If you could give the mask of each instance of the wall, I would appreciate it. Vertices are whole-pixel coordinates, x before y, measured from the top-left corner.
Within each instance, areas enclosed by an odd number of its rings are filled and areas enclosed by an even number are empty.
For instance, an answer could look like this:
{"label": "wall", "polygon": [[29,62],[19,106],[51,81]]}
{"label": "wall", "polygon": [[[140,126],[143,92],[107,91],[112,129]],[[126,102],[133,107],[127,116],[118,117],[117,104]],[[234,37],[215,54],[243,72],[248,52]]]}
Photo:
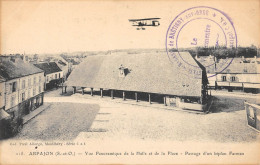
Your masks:
{"label": "wall", "polygon": [[[259,88],[260,86],[260,74],[236,74],[230,73],[228,74],[218,74],[217,76],[217,80],[218,86],[229,86],[240,87],[244,86],[246,88]],[[233,76],[237,78],[236,79],[235,81],[231,81],[231,77]],[[222,80],[222,76],[226,76],[226,81],[224,81]]]}
{"label": "wall", "polygon": [[[46,84],[50,82],[51,80],[58,80],[58,79],[63,78],[63,72],[61,71],[59,72],[57,72],[49,74],[46,75],[45,80]],[[57,74],[57,79],[55,77],[55,74]],[[60,74],[60,78],[59,78],[59,74]]]}
{"label": "wall", "polygon": [[5,82],[0,82],[0,108],[3,108],[5,105]]}
{"label": "wall", "polygon": [[203,111],[207,105],[204,105],[196,103],[190,103],[182,102],[180,98],[178,96],[176,99],[176,107],[178,107],[184,109],[194,110]]}
{"label": "wall", "polygon": [[[7,110],[18,105],[19,103],[23,102],[22,97],[23,92],[24,94],[24,100],[26,100],[39,94],[40,93],[44,92],[44,73],[42,72],[43,73],[39,73],[18,78],[10,80],[5,83],[6,99],[5,98],[6,104],[6,105],[5,109]],[[13,82],[17,82],[17,88],[15,92],[12,92],[11,89],[11,85]],[[14,98],[14,102],[13,105],[11,104],[12,100],[12,96]],[[23,80],[25,83],[24,87],[23,85]],[[34,83],[34,79],[35,77],[35,81]]]}
{"label": "wall", "polygon": [[209,82],[208,86],[215,87],[215,83],[217,78],[215,77],[218,77],[214,74],[207,73],[208,80]]}

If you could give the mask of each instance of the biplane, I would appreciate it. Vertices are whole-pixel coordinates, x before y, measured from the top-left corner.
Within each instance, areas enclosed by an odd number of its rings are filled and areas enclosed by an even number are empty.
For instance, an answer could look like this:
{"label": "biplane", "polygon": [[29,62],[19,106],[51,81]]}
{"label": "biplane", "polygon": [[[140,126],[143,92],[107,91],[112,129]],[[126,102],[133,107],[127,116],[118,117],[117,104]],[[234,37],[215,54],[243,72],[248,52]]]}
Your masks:
{"label": "biplane", "polygon": [[158,20],[161,18],[145,18],[143,19],[129,19],[129,22],[132,22],[132,26],[137,26],[137,30],[145,30],[144,26],[159,26],[160,24]]}

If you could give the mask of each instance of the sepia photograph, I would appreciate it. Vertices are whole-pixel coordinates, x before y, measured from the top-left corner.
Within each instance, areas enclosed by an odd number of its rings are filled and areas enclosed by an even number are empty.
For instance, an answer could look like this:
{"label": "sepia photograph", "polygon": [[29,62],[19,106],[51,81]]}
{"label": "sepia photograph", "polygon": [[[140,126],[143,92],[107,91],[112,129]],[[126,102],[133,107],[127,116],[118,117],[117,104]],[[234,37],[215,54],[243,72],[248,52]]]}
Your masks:
{"label": "sepia photograph", "polygon": [[197,0],[180,1],[176,0],[127,1],[119,0],[20,0],[0,0],[0,160],[0,164],[259,164],[260,146],[260,9],[260,0]]}

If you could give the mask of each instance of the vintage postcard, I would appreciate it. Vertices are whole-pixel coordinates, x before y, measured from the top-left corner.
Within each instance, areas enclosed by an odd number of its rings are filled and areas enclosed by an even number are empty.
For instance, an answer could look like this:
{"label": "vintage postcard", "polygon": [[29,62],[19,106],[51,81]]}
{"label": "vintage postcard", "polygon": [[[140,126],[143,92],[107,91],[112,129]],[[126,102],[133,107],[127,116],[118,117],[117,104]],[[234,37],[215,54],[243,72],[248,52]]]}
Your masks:
{"label": "vintage postcard", "polygon": [[0,125],[0,164],[260,164],[260,150],[260,50],[259,46],[260,32],[260,0],[189,0],[185,1],[173,0],[130,1],[116,0],[35,0],[0,0],[0,7]]}

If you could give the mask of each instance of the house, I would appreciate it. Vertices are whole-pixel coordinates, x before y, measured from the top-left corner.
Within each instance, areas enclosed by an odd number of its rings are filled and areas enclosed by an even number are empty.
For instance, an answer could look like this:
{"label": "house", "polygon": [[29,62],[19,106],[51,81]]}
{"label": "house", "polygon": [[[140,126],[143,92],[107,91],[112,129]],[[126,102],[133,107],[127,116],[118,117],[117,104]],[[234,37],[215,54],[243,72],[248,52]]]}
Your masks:
{"label": "house", "polygon": [[5,101],[5,85],[6,79],[5,81],[4,77],[0,76],[0,109],[4,109]]}
{"label": "house", "polygon": [[60,69],[61,69],[63,73],[64,81],[66,81],[68,76],[69,76],[70,72],[71,72],[71,68],[69,68],[69,63],[66,63],[61,60],[58,60],[56,63]]}
{"label": "house", "polygon": [[25,115],[29,113],[43,104],[44,90],[44,72],[40,69],[28,63],[24,63],[22,59],[12,56],[11,57],[7,56],[0,56],[0,67],[1,73],[0,71],[1,82],[0,80],[1,88],[1,108],[10,115],[13,120],[20,118]]}
{"label": "house", "polygon": [[35,64],[33,65],[40,69],[44,71],[45,81],[45,89],[50,89],[54,87],[56,87],[63,82],[63,73],[62,71],[55,62],[44,62],[46,63],[41,63]]}
{"label": "house", "polygon": [[259,63],[256,58],[246,58],[248,59],[242,58],[234,58],[232,62],[224,71],[220,72],[216,72],[217,76],[216,77],[216,84],[218,89],[220,89],[224,88],[229,90],[230,91],[235,90],[233,89],[242,90],[248,92],[258,93],[260,88],[260,80]]}
{"label": "house", "polygon": [[5,108],[5,84],[6,80],[1,76],[0,77],[0,120],[3,119],[8,116],[4,110]]}
{"label": "house", "polygon": [[182,108],[198,110],[204,110],[206,103],[206,90],[208,81],[205,68],[200,64],[187,52],[180,52],[180,53],[184,59],[193,65],[199,68],[198,71],[200,72],[199,76],[195,76],[195,74],[189,73],[185,70],[179,69],[176,63],[170,61],[167,55],[159,53],[147,53],[122,55],[118,54],[90,56],[80,63],[78,67],[74,69],[65,85],[74,87],[74,92],[76,92],[76,87],[81,87],[83,95],[85,88],[91,88],[91,95],[93,95],[95,89],[99,91],[101,96],[108,94],[113,98],[116,97],[123,97],[124,101],[127,98],[134,99],[137,101],[142,99],[151,103],[154,101],[159,102],[163,101],[165,105],[176,106]]}
{"label": "house", "polygon": [[74,68],[80,64],[80,60],[76,58],[64,58],[64,59],[67,63],[70,69],[70,73],[73,69],[76,69]]}

